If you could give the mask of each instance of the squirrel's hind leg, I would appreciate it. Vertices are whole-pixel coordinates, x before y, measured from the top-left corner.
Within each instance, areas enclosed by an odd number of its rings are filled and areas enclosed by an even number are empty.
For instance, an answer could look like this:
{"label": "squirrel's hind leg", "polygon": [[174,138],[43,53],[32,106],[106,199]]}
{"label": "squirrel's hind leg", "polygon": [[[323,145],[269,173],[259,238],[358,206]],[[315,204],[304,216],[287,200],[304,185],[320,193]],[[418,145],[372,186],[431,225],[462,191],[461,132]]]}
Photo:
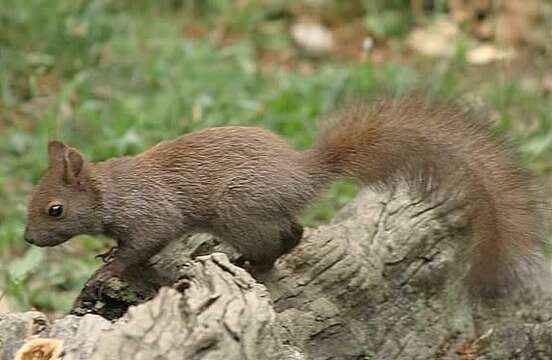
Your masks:
{"label": "squirrel's hind leg", "polygon": [[284,253],[288,253],[292,251],[300,242],[303,236],[304,229],[302,225],[294,218],[290,223],[289,227],[281,233],[281,239],[283,247]]}
{"label": "squirrel's hind leg", "polygon": [[263,272],[270,270],[273,266],[275,261],[284,254],[289,252],[299,244],[303,234],[303,227],[294,219],[277,218],[270,221],[256,221],[252,223],[243,223],[226,226],[224,230],[218,231],[217,235],[235,247],[248,260],[250,264],[256,271]]}

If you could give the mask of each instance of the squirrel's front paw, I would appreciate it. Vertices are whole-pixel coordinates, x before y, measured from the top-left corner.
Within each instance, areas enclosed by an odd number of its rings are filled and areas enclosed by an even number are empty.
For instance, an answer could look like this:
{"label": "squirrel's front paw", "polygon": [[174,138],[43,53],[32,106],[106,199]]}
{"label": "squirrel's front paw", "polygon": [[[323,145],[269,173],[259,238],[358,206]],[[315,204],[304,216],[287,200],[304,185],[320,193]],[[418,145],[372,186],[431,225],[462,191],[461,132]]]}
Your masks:
{"label": "squirrel's front paw", "polygon": [[109,263],[113,261],[118,248],[117,246],[114,246],[107,251],[103,253],[96,255],[96,258],[100,258],[104,263]]}

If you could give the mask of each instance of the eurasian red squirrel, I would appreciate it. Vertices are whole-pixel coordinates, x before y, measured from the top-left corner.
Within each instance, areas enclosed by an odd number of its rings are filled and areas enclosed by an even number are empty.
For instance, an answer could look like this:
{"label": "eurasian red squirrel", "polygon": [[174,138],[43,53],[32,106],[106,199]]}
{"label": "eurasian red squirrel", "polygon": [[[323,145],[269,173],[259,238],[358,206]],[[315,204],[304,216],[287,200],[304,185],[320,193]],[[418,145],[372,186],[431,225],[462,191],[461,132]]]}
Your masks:
{"label": "eurasian red squirrel", "polygon": [[306,151],[296,151],[278,136],[264,129],[252,127],[222,127],[205,129],[163,142],[140,154],[95,163],[87,162],[79,151],[58,141],[48,143],[49,168],[30,198],[25,240],[39,246],[51,246],[59,244],[78,234],[104,234],[118,240],[118,249],[110,266],[115,274],[145,262],[171,241],[186,233],[209,232],[230,243],[256,267],[269,269],[278,257],[294,248],[299,243],[303,232],[298,217],[303,209],[317,198],[334,180],[352,177],[373,188],[390,188],[403,181],[412,189],[436,195],[462,208],[469,225],[471,241],[469,287],[477,291],[496,290],[515,281],[521,272],[542,262],[543,223],[531,176],[517,166],[509,150],[495,134],[490,124],[476,114],[453,105],[444,105],[412,97],[400,99],[386,99],[346,106],[334,114],[332,121],[325,122],[315,145]]}

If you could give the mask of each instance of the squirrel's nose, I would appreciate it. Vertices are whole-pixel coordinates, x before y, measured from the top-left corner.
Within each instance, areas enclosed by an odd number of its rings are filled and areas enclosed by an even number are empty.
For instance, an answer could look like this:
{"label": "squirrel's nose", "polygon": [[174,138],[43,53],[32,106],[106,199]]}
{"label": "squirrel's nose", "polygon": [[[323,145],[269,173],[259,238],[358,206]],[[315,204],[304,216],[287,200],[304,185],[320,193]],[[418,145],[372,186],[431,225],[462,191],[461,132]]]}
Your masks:
{"label": "squirrel's nose", "polygon": [[29,231],[27,227],[26,226],[24,233],[24,239],[27,243],[34,244],[34,242],[29,233]]}

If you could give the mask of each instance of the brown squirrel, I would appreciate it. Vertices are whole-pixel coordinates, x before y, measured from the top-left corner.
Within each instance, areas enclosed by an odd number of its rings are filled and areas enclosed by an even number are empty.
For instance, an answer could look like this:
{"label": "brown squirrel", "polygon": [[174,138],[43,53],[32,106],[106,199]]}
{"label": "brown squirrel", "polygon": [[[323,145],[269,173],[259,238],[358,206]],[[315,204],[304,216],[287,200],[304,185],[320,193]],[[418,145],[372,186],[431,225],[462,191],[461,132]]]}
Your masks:
{"label": "brown squirrel", "polygon": [[140,154],[95,163],[87,162],[79,151],[58,141],[48,143],[49,168],[30,198],[25,240],[39,246],[55,246],[79,234],[104,234],[117,240],[118,248],[109,266],[113,274],[120,274],[130,267],[142,264],[173,240],[186,233],[199,232],[212,233],[235,247],[255,266],[264,269],[270,268],[276,259],[296,246],[301,239],[303,230],[298,220],[301,211],[337,179],[354,178],[373,188],[390,188],[403,181],[413,189],[435,195],[460,207],[468,222],[472,241],[468,279],[470,288],[482,292],[493,291],[514,283],[521,272],[542,262],[543,224],[531,177],[518,167],[503,141],[497,138],[490,124],[474,113],[453,105],[444,105],[413,97],[400,99],[384,98],[372,102],[346,106],[325,123],[314,147],[304,151],[296,151],[276,135],[264,129],[252,127],[222,127],[206,129],[163,142]]}

